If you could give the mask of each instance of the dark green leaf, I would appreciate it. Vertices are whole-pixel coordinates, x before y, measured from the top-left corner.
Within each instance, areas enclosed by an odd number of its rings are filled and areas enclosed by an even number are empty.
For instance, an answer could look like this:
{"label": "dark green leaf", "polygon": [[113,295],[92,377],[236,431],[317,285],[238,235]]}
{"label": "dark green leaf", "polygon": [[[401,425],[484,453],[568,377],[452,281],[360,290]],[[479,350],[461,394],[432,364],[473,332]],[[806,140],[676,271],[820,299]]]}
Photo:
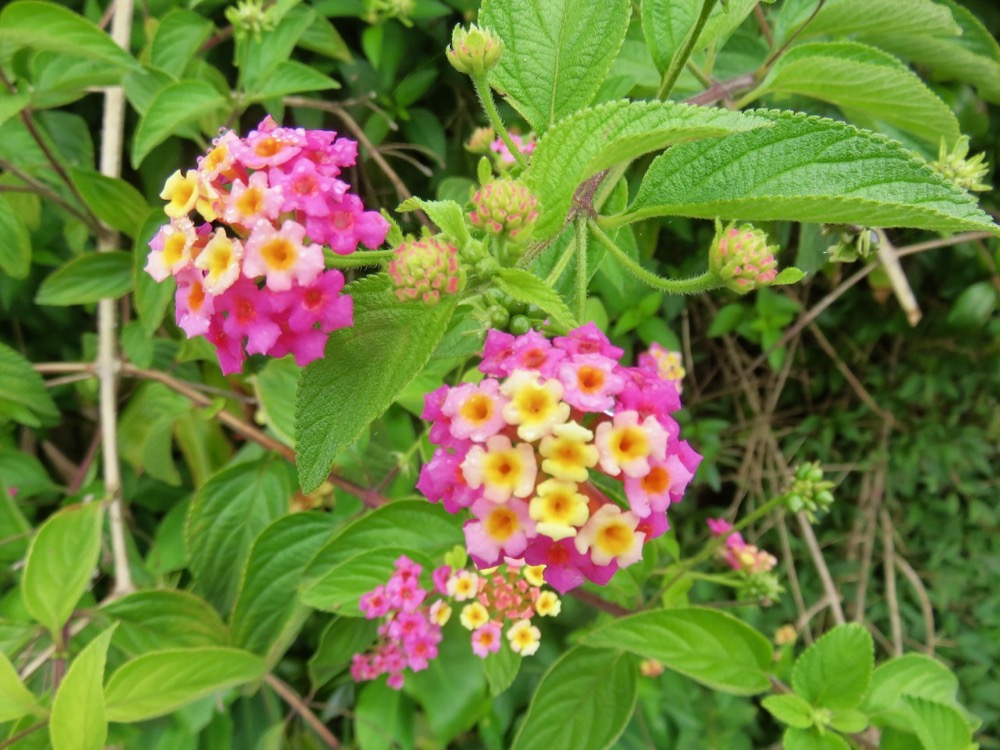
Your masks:
{"label": "dark green leaf", "polygon": [[713,609],[688,608],[652,611],[620,619],[593,631],[582,640],[583,644],[594,647],[626,649],[643,657],[656,659],[664,665],[714,689],[739,695],[752,695],[770,688],[771,647],[765,637],[735,617]]}
{"label": "dark green leaf", "polygon": [[796,693],[814,706],[838,710],[852,709],[860,704],[870,685],[874,662],[874,649],[871,636],[865,627],[859,624],[851,623],[834,628],[819,639],[796,660],[792,676],[792,686]]}
{"label": "dark green leaf", "polygon": [[321,15],[317,15],[312,24],[302,34],[298,41],[298,47],[349,63],[353,62],[353,57],[348,46],[331,22]]}
{"label": "dark green leaf", "polygon": [[1000,236],[1000,228],[979,208],[974,198],[931,171],[921,160],[890,139],[839,122],[792,113],[754,111],[754,115],[771,119],[775,126],[713,140],[678,145],[654,161],[644,179],[631,209],[636,218],[670,214],[694,217],[855,223],[867,226],[900,226],[946,231],[986,230]]}
{"label": "dark green leaf", "polygon": [[321,634],[319,643],[308,662],[308,668],[312,689],[317,690],[347,667],[355,654],[364,652],[376,639],[377,622],[361,618],[335,617]]}
{"label": "dark green leaf", "polygon": [[123,231],[131,237],[137,236],[138,232],[149,212],[150,208],[141,194],[131,185],[123,180],[110,177],[91,170],[70,167],[70,174],[77,189],[95,215],[113,228]]}
{"label": "dark green leaf", "polygon": [[491,696],[497,696],[506,691],[513,683],[517,676],[522,664],[523,658],[505,645],[495,653],[489,654],[482,662],[483,672],[486,678]]}
{"label": "dark green leaf", "polygon": [[514,740],[513,750],[552,750],[556,748],[572,748],[576,750],[599,750],[612,747],[630,720],[637,697],[637,668],[632,656],[622,651],[586,648],[578,646],[568,651],[548,669],[539,684],[524,721]]}
{"label": "dark green leaf", "polygon": [[287,445],[294,448],[295,442],[294,430],[295,426],[295,393],[302,370],[294,361],[293,357],[286,357],[280,360],[272,359],[253,377],[260,406],[259,418]]}
{"label": "dark green leaf", "polygon": [[72,662],[54,698],[49,726],[53,750],[103,750],[108,730],[103,691],[104,674],[107,652],[114,630],[114,625],[93,639]]}
{"label": "dark green leaf", "polygon": [[307,366],[302,375],[296,401],[296,450],[300,485],[306,493],[316,488],[327,477],[334,458],[357,438],[363,429],[386,410],[400,392],[423,368],[446,329],[457,302],[453,296],[430,308],[418,303],[401,304],[390,291],[385,277],[364,279],[349,286],[346,290],[354,296],[354,326],[333,332],[328,339],[325,358]]}
{"label": "dark green leaf", "polygon": [[73,259],[61,266],[43,281],[35,297],[36,304],[62,306],[92,303],[107,298],[117,298],[131,291],[133,281],[132,260],[130,253],[120,251],[92,252]]}
{"label": "dark green leaf", "polygon": [[5,385],[0,392],[0,424],[10,419],[31,427],[39,427],[44,422],[57,420],[59,413],[40,376],[36,373],[31,364],[13,349],[0,342],[0,381]]}
{"label": "dark green leaf", "polygon": [[224,121],[220,113],[229,106],[227,99],[212,85],[203,81],[192,80],[173,83],[159,90],[149,105],[134,134],[131,159],[133,167],[138,167],[151,150],[171,136],[177,134],[182,127],[198,120],[208,114],[219,113],[218,125]]}
{"label": "dark green leaf", "polygon": [[31,258],[32,252],[30,236],[27,228],[24,223],[7,200],[0,196],[0,271],[15,279],[22,279],[27,276],[31,266]]}
{"label": "dark green leaf", "polygon": [[414,704],[403,692],[388,687],[383,680],[366,684],[359,692],[355,713],[355,730],[360,750],[414,750]]}
{"label": "dark green leaf", "polygon": [[312,9],[305,6],[298,6],[285,13],[276,27],[245,42],[247,49],[245,59],[246,63],[243,75],[245,90],[252,95],[256,95],[277,67],[288,60],[299,39],[311,25],[316,15]]}
{"label": "dark green leaf", "polygon": [[982,281],[972,284],[964,289],[954,303],[948,315],[947,320],[950,325],[963,328],[978,327],[986,324],[997,307],[998,293],[993,284],[988,281]]}
{"label": "dark green leaf", "polygon": [[215,610],[204,600],[189,592],[180,590],[156,590],[137,592],[114,600],[102,606],[101,611],[119,624],[114,639],[115,646],[131,656],[167,649],[229,645],[229,631]]}

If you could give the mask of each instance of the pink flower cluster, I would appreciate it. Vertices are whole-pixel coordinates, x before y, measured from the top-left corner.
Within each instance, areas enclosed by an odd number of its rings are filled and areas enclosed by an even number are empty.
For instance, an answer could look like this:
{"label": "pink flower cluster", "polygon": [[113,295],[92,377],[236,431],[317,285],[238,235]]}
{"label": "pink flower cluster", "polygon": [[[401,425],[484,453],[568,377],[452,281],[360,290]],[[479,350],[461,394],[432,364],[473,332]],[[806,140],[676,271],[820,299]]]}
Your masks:
{"label": "pink flower cluster", "polygon": [[350,672],[356,682],[376,679],[383,674],[388,674],[388,686],[398,690],[404,685],[403,670],[407,668],[415,672],[426,669],[430,660],[436,658],[442,637],[441,628],[450,616],[450,608],[440,599],[430,606],[424,604],[428,591],[420,586],[419,579],[422,567],[405,556],[396,559],[394,572],[387,583],[362,596],[359,607],[367,619],[385,618],[378,628],[379,641],[373,651],[354,655]]}
{"label": "pink flower cluster", "polygon": [[[422,470],[417,486],[425,496],[454,514],[467,507],[473,516],[464,526],[467,549],[479,568],[494,566],[503,558],[522,558],[530,565],[544,565],[544,579],[562,594],[588,580],[603,585],[619,570],[641,559],[643,544],[668,530],[667,507],[680,500],[702,457],[679,437],[679,428],[671,414],[681,407],[678,389],[652,368],[621,366],[622,349],[615,348],[592,322],[551,341],[534,330],[520,336],[490,330],[479,369],[487,376],[478,383],[444,386],[427,395],[422,416],[433,423],[429,437],[439,448]],[[593,484],[591,471],[622,481],[628,509],[618,506]]]}
{"label": "pink flower cluster", "polygon": [[223,374],[239,372],[247,354],[261,353],[277,357],[292,353],[300,366],[322,357],[328,332],[353,324],[352,298],[341,294],[345,279],[338,270],[325,270],[323,245],[342,255],[352,253],[361,243],[373,249],[384,242],[389,224],[377,211],[365,211],[360,198],[348,192],[350,186],[339,178],[342,170],[356,164],[357,144],[330,131],[279,127],[269,115],[244,139],[231,130],[222,133],[195,169],[173,173],[160,195],[168,202],[164,210],[170,220],[151,241],[146,271],[159,282],[173,275],[177,282],[176,321],[189,337],[204,336],[215,346]]}
{"label": "pink flower cluster", "polygon": [[[510,166],[516,163],[516,159],[504,141],[498,137],[490,145],[490,150],[497,154],[499,164],[503,165]],[[518,134],[514,133],[510,133],[510,138],[521,154],[526,156],[532,154],[536,146],[536,142],[534,137],[523,138]]]}
{"label": "pink flower cluster", "polygon": [[727,534],[724,549],[720,550],[721,556],[732,569],[743,572],[749,575],[769,572],[773,569],[777,562],[776,558],[768,552],[746,542],[739,532],[732,532],[733,527],[726,519],[707,519],[707,524],[713,536],[721,537]]}

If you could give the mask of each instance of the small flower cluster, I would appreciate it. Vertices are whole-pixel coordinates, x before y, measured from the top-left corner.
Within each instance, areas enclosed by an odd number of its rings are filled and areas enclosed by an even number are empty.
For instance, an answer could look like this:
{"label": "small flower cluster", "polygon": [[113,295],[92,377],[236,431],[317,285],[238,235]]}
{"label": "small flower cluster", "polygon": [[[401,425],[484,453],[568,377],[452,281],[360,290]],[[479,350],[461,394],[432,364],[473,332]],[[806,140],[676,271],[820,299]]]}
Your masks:
{"label": "small flower cluster", "polygon": [[734,570],[751,575],[770,572],[777,563],[776,557],[767,552],[747,543],[739,532],[730,533],[733,527],[730,523],[723,519],[707,519],[707,524],[713,536],[720,537],[729,534],[725,540],[725,548],[721,551],[721,555],[727,564]]}
{"label": "small flower cluster", "polygon": [[422,567],[405,556],[396,559],[394,572],[388,582],[361,597],[359,607],[367,619],[385,618],[378,628],[379,641],[373,651],[354,655],[350,672],[356,682],[376,679],[383,674],[388,674],[388,686],[398,690],[403,686],[403,670],[407,668],[415,672],[426,669],[430,660],[436,658],[439,644],[442,638],[441,629],[450,617],[452,609],[441,599],[427,607],[425,600],[429,592],[418,584]]}
{"label": "small flower cluster", "polygon": [[[489,149],[497,155],[497,167],[504,168],[512,166],[516,163],[516,158],[502,139],[498,137],[490,145]],[[514,133],[509,133],[511,140],[521,154],[527,156],[534,152],[536,144],[534,137],[524,138],[518,134]]]}
{"label": "small flower cluster", "polygon": [[[621,366],[622,349],[615,348],[592,322],[551,341],[534,330],[519,336],[490,330],[479,369],[488,377],[477,383],[443,386],[426,396],[423,417],[433,423],[429,437],[439,448],[422,470],[417,486],[425,496],[454,513],[469,507],[473,517],[464,527],[467,549],[479,568],[489,568],[505,557],[522,558],[530,565],[544,565],[544,579],[562,594],[588,580],[603,585],[619,570],[641,559],[643,544],[668,530],[667,507],[680,500],[702,457],[678,437],[680,429],[671,414],[681,407],[678,389],[654,368]],[[629,508],[619,507],[592,483],[591,471],[622,481]]]}
{"label": "small flower cluster", "polygon": [[505,622],[513,622],[505,634],[511,650],[523,656],[534,655],[540,644],[541,631],[530,623],[533,615],[557,617],[561,610],[561,601],[552,591],[542,590],[544,566],[527,566],[519,561],[507,559],[506,564],[479,573],[462,569],[449,576],[445,585],[448,596],[456,602],[468,601],[460,611],[460,623],[472,633],[472,650],[480,659],[500,650],[502,629]]}
{"label": "small flower cluster", "polygon": [[483,185],[473,196],[472,201],[473,210],[469,214],[470,223],[492,235],[497,236],[503,235],[513,240],[523,240],[530,234],[538,215],[537,200],[523,183],[507,178],[501,178]]}
{"label": "small flower cluster", "polygon": [[269,116],[244,139],[231,130],[222,133],[195,169],[173,173],[160,195],[168,202],[164,210],[171,221],[154,236],[145,270],[158,282],[172,276],[177,280],[176,321],[189,337],[204,336],[214,345],[224,374],[239,372],[247,354],[261,353],[277,357],[292,353],[300,366],[322,356],[328,332],[353,324],[352,298],[340,294],[345,281],[339,270],[324,270],[323,244],[340,254],[354,253],[360,242],[373,249],[384,243],[389,223],[376,211],[365,211],[360,198],[348,192],[350,186],[337,177],[357,160],[357,144],[330,131],[283,128]]}
{"label": "small flower cluster", "polygon": [[638,359],[638,365],[656,372],[662,379],[670,382],[676,387],[678,394],[682,394],[682,381],[686,374],[680,353],[668,350],[660,344],[653,342],[647,351],[639,354]]}
{"label": "small flower cluster", "polygon": [[394,257],[386,270],[393,282],[395,295],[401,302],[418,300],[429,306],[437,305],[443,295],[455,294],[462,286],[464,275],[458,260],[457,249],[449,243],[432,238],[420,240],[411,240],[404,242],[396,249]]}
{"label": "small flower cluster", "polygon": [[733,222],[724,228],[717,222],[717,232],[709,252],[709,268],[724,284],[727,288],[740,294],[744,294],[758,288],[771,285],[777,277],[777,263],[774,256],[778,249],[776,245],[768,245],[766,233],[747,223],[738,227]]}

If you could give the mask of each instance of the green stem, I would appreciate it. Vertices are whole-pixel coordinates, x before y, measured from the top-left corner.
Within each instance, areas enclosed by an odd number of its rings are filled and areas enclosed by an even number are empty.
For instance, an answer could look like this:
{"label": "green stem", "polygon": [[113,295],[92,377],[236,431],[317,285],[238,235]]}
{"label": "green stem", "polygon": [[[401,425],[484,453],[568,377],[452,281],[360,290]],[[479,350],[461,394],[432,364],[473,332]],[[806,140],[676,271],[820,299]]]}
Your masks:
{"label": "green stem", "polygon": [[783,494],[773,498],[745,517],[726,533],[710,539],[700,553],[690,558],[680,565],[673,577],[661,587],[655,598],[659,599],[674,585],[692,570],[713,556],[718,548],[722,546],[730,535],[738,532],[766,515],[776,508],[781,506],[786,502]]}
{"label": "green stem", "polygon": [[687,279],[670,279],[662,277],[646,269],[616,245],[595,222],[591,221],[589,226],[594,235],[602,242],[623,267],[639,280],[656,289],[672,294],[693,294],[714,289],[723,286],[716,275],[708,271],[701,275]]}
{"label": "green stem", "polygon": [[710,88],[713,82],[709,76],[704,73],[689,59],[686,64],[687,69],[706,89]]}
{"label": "green stem", "polygon": [[576,307],[575,316],[577,321],[581,322],[584,317],[587,294],[588,276],[587,249],[588,244],[587,229],[587,221],[583,216],[576,218],[576,246],[577,262],[576,285]]}
{"label": "green stem", "polygon": [[503,123],[493,100],[492,93],[485,75],[481,76],[472,76],[475,89],[491,125],[506,145],[519,166],[523,169],[528,166],[527,160],[513,141]]}
{"label": "green stem", "polygon": [[709,17],[715,5],[718,0],[704,0],[698,19],[686,38],[680,51],[674,56],[668,69],[664,75],[656,98],[663,99],[668,96],[686,64]]}
{"label": "green stem", "polygon": [[333,253],[326,253],[325,258],[328,267],[340,269],[353,269],[384,264],[391,260],[396,252],[392,250],[385,250],[381,251],[360,251],[347,255],[341,255]]}
{"label": "green stem", "polygon": [[545,280],[547,285],[551,287],[556,284],[564,271],[575,250],[576,244],[576,238],[573,242],[568,244],[566,248],[562,253]]}

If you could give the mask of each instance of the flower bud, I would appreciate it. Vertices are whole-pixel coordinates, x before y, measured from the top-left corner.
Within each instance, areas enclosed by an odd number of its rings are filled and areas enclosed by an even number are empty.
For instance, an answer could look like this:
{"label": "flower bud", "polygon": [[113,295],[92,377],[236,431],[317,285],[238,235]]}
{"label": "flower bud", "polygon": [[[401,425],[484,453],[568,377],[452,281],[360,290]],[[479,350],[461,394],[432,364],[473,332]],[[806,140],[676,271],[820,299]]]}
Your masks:
{"label": "flower bud", "polygon": [[793,512],[804,511],[810,521],[814,523],[816,513],[828,510],[834,499],[830,491],[834,486],[833,482],[824,480],[822,468],[818,462],[807,462],[796,467],[794,478],[791,486],[785,495],[785,502],[789,510]]}
{"label": "flower bud", "polygon": [[472,225],[496,236],[504,235],[512,239],[524,239],[529,235],[538,215],[537,202],[527,187],[518,181],[507,178],[501,178],[482,186],[472,197],[473,211],[469,214]]}
{"label": "flower bud", "polygon": [[961,136],[956,142],[954,148],[949,152],[946,148],[944,140],[941,141],[938,160],[929,165],[942,176],[951,181],[958,187],[967,191],[978,192],[986,191],[991,189],[990,185],[983,181],[990,169],[985,161],[985,154],[980,153],[968,159],[969,145],[969,136]]}
{"label": "flower bud", "polygon": [[388,266],[388,273],[395,285],[395,295],[400,301],[419,300],[428,305],[436,305],[443,295],[456,293],[462,287],[463,271],[457,260],[457,249],[450,244],[430,237],[419,241],[413,240],[405,242],[397,248],[395,256]]}
{"label": "flower bud", "polygon": [[767,245],[767,235],[762,231],[748,224],[737,227],[732,223],[726,227],[717,226],[717,233],[709,252],[709,268],[730,290],[743,294],[772,283],[777,275],[777,265],[773,254],[779,248]]}
{"label": "flower bud", "polygon": [[446,53],[449,61],[457,71],[476,77],[482,76],[496,66],[504,50],[503,42],[495,33],[488,29],[480,29],[473,23],[467,30],[460,25],[455,26],[452,36],[452,42]]}
{"label": "flower bud", "polygon": [[491,145],[496,138],[495,131],[490,127],[481,127],[475,129],[465,144],[465,149],[471,153],[476,154],[486,154],[490,152]]}

